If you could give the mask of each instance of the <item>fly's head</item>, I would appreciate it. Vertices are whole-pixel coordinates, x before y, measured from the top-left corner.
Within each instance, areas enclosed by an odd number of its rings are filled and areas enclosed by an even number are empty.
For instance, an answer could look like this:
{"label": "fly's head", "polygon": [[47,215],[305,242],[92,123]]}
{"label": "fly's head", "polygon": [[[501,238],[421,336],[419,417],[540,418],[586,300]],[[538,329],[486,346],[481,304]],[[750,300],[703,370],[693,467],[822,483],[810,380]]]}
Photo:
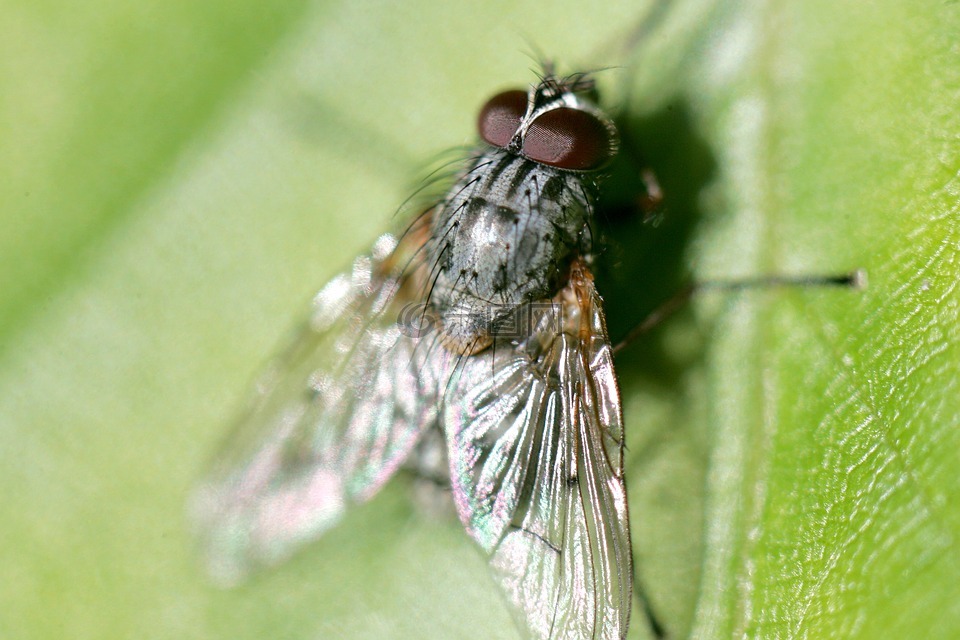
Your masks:
{"label": "fly's head", "polygon": [[538,84],[532,86],[526,91],[518,89],[504,91],[490,98],[480,111],[478,118],[478,130],[482,139],[492,146],[502,148],[537,163],[568,171],[593,172],[603,168],[616,154],[618,146],[618,134],[613,121],[595,105],[590,96],[594,93],[594,83],[586,73],[558,78],[549,68]]}

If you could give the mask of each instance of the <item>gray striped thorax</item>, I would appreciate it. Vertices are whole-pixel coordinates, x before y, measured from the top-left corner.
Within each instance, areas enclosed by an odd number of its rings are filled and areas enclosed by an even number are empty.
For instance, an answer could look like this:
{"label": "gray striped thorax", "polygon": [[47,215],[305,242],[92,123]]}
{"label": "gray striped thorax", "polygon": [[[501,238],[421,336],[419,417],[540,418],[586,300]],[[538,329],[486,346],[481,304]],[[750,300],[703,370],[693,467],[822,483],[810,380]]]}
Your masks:
{"label": "gray striped thorax", "polygon": [[456,183],[434,214],[432,234],[427,256],[430,273],[429,305],[441,320],[441,336],[448,348],[464,353],[475,353],[489,345],[498,328],[519,304],[552,298],[559,289],[573,256],[589,254],[591,240],[589,231],[594,209],[593,172],[566,171],[535,162],[502,148],[487,148]]}

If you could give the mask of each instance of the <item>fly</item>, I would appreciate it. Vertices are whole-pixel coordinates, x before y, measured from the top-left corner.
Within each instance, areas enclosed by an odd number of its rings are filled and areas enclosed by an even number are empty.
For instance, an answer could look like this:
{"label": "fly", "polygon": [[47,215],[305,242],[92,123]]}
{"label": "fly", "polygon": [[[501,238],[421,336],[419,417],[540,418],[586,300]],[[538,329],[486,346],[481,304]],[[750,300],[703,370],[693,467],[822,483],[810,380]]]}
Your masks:
{"label": "fly", "polygon": [[209,571],[222,582],[237,582],[254,569],[275,564],[337,524],[348,507],[369,500],[405,461],[428,432],[443,432],[455,507],[468,534],[482,548],[521,626],[537,639],[624,639],[631,609],[633,574],[623,463],[623,423],[620,397],[602,303],[592,276],[594,207],[604,168],[617,152],[618,136],[614,123],[593,103],[594,84],[586,73],[559,77],[549,68],[530,89],[499,92],[482,107],[477,120],[481,142],[443,199],[419,214],[401,234],[386,234],[315,296],[307,321],[266,372],[229,442],[195,493],[193,507]]}

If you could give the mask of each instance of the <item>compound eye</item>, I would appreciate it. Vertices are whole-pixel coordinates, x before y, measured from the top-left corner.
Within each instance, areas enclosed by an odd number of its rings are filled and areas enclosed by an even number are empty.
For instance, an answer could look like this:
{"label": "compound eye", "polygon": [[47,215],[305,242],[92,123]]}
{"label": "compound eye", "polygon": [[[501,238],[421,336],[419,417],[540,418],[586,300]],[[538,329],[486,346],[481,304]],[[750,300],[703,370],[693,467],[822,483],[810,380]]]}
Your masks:
{"label": "compound eye", "polygon": [[477,127],[481,137],[489,144],[499,147],[506,147],[517,131],[527,108],[527,92],[520,90],[510,90],[498,94],[493,97],[484,105],[479,114]]}
{"label": "compound eye", "polygon": [[522,151],[525,156],[535,161],[566,170],[587,170],[599,167],[615,154],[615,142],[612,133],[600,119],[591,113],[573,108],[561,107],[546,112],[540,116],[529,126],[524,139]]}

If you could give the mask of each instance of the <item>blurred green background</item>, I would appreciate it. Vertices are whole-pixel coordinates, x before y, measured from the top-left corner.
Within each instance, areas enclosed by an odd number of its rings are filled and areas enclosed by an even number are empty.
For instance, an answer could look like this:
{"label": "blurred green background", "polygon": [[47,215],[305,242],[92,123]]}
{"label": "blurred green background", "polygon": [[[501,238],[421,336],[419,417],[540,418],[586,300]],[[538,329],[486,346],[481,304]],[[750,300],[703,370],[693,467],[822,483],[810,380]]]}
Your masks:
{"label": "blurred green background", "polygon": [[[0,613],[1,638],[516,638],[482,558],[454,521],[422,516],[399,481],[294,561],[231,592],[209,587],[191,556],[182,505],[250,380],[314,290],[375,238],[436,152],[471,141],[475,109],[491,91],[531,81],[529,51],[540,50],[568,67],[614,67],[599,76],[607,99],[668,189],[663,226],[623,234],[609,254],[611,327],[624,328],[686,272],[701,278],[868,269],[871,284],[865,292],[810,290],[705,296],[619,360],[628,432],[628,472],[638,581],[673,638],[956,638],[960,633],[958,313],[960,5],[942,2],[877,3],[696,1],[673,4],[497,1],[480,4],[359,2],[9,1],[0,6]],[[638,613],[630,637],[647,637]]]}

